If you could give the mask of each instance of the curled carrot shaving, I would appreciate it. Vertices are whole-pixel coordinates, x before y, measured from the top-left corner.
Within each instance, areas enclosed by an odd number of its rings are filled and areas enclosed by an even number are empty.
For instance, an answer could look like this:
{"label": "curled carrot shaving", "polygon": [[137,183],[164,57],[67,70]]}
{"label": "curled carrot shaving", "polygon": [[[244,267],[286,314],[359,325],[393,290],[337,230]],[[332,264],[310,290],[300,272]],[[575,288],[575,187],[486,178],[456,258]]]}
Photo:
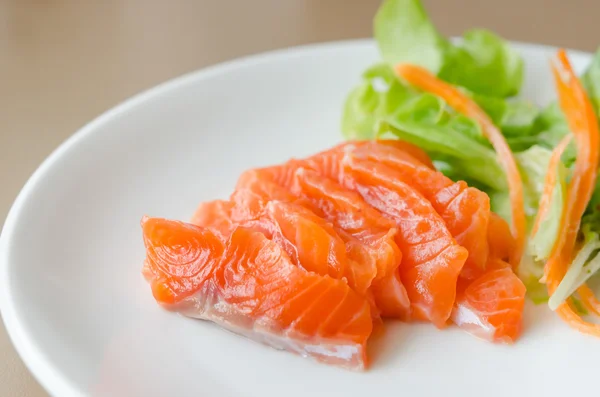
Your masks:
{"label": "curled carrot shaving", "polygon": [[561,319],[567,323],[573,328],[583,333],[595,336],[600,336],[600,325],[588,322],[582,319],[567,303],[563,303],[556,311]]}
{"label": "curled carrot shaving", "polygon": [[566,135],[556,147],[553,151],[548,166],[548,170],[545,177],[543,192],[540,199],[538,212],[534,221],[534,224],[532,228],[531,235],[534,236],[538,230],[541,222],[547,214],[550,208],[554,187],[558,178],[558,168],[562,155],[570,142],[572,138],[572,135]]}
{"label": "curled carrot shaving", "polygon": [[558,64],[552,64],[553,71],[559,96],[560,105],[567,119],[568,125],[576,140],[577,154],[574,171],[567,190],[566,208],[563,212],[563,226],[553,253],[545,268],[546,277],[553,292],[566,271],[566,267],[569,262],[559,261],[555,264],[552,257],[556,258],[559,254],[567,259],[571,258],[574,250],[577,234],[582,216],[591,197],[597,175],[599,134],[597,121],[590,101],[584,89],[573,71],[564,51],[559,49],[558,56]]}
{"label": "curled carrot shaving", "polygon": [[[562,110],[566,117],[570,129],[575,138],[577,153],[574,171],[567,189],[567,198],[564,208],[559,236],[544,270],[546,282],[549,294],[554,292],[567,271],[568,264],[572,262],[576,239],[582,217],[591,197],[597,176],[600,133],[598,129],[598,123],[591,102],[571,66],[565,52],[562,48],[557,55],[557,62],[552,63],[552,68],[559,97],[559,102]],[[600,336],[600,325],[587,322],[580,317],[567,303],[563,303],[557,310],[558,315],[571,326],[579,331],[593,335]],[[584,287],[584,296],[586,291]]]}
{"label": "curled carrot shaving", "polygon": [[586,283],[577,289],[577,292],[583,305],[590,311],[596,315],[600,316],[600,302],[594,294],[594,293]]}
{"label": "curled carrot shaving", "polygon": [[512,221],[511,230],[516,242],[515,247],[509,260],[514,269],[521,262],[526,238],[526,220],[524,208],[523,186],[520,174],[518,170],[514,156],[502,134],[483,110],[471,99],[451,85],[442,81],[423,68],[418,66],[406,64],[398,64],[395,69],[398,75],[412,85],[441,97],[452,107],[459,112],[474,119],[480,124],[483,133],[493,146],[507,175],[512,213]]}

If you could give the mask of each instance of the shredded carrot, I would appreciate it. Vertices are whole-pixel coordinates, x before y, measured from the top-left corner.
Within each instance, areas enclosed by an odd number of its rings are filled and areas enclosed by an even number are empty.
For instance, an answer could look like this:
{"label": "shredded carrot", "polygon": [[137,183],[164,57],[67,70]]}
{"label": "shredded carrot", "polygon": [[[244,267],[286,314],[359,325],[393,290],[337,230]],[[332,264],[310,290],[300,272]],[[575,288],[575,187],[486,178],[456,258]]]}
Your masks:
{"label": "shredded carrot", "polygon": [[[549,294],[554,292],[567,271],[568,264],[572,261],[575,248],[576,239],[583,214],[591,197],[597,176],[600,133],[598,129],[598,123],[591,102],[571,66],[565,51],[561,49],[557,55],[557,62],[551,64],[559,97],[559,102],[562,110],[566,117],[570,129],[575,138],[577,153],[574,171],[567,190],[567,196],[561,221],[560,233],[544,270],[546,282]],[[571,326],[583,332],[600,336],[600,325],[589,323],[582,319],[567,303],[563,303],[557,310],[558,315]]]}
{"label": "shredded carrot", "polygon": [[452,107],[459,112],[474,119],[480,124],[483,133],[493,146],[507,175],[512,213],[512,221],[511,230],[516,242],[515,248],[509,260],[514,269],[521,262],[526,238],[526,220],[524,208],[523,189],[522,181],[513,155],[503,135],[487,115],[476,103],[450,84],[444,82],[433,75],[425,69],[418,66],[406,64],[398,64],[395,69],[398,75],[412,85],[441,97]]}
{"label": "shredded carrot", "polygon": [[[598,124],[592,105],[584,89],[573,71],[564,51],[559,49],[558,56],[559,64],[553,64],[553,71],[559,96],[560,105],[567,119],[568,125],[576,140],[577,154],[574,171],[567,190],[566,208],[563,214],[564,226],[554,249],[557,257],[559,252],[564,258],[571,258],[574,250],[576,239],[582,216],[592,195],[597,175],[599,135]],[[556,284],[552,289],[554,290],[566,272],[566,267],[569,262],[561,261],[554,266],[554,261],[548,260],[545,271],[547,280],[553,279]]]}
{"label": "shredded carrot", "polygon": [[581,301],[586,308],[593,313],[600,316],[600,302],[591,289],[587,284],[580,286],[577,291]]}
{"label": "shredded carrot", "polygon": [[588,322],[582,319],[567,303],[563,303],[556,311],[561,318],[573,328],[583,333],[595,336],[600,336],[600,325]]}
{"label": "shredded carrot", "polygon": [[545,178],[543,192],[539,203],[539,207],[530,236],[534,236],[538,231],[541,221],[544,219],[548,212],[551,204],[552,196],[556,182],[558,178],[558,168],[562,155],[570,142],[572,138],[572,135],[566,135],[556,147],[553,151],[548,165],[548,169]]}

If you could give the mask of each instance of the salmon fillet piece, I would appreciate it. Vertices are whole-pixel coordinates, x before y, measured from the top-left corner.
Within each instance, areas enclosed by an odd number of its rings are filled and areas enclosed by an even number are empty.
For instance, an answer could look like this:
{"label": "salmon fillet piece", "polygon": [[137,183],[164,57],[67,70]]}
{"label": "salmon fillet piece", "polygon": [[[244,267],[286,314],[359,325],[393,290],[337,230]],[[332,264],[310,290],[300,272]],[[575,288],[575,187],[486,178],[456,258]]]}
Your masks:
{"label": "salmon fillet piece", "polygon": [[488,195],[475,188],[469,187],[464,181],[454,182],[441,173],[423,164],[400,146],[392,146],[377,140],[356,145],[350,143],[339,146],[332,154],[331,151],[322,154],[321,158],[331,156],[336,159],[342,152],[356,160],[358,164],[362,160],[368,160],[388,166],[387,173],[389,178],[401,181],[411,186],[425,197],[444,221],[448,229],[458,244],[466,248],[469,254],[462,271],[461,276],[472,280],[480,269],[484,269],[488,259],[489,251],[488,240],[480,238],[488,229],[490,214],[490,203]]}
{"label": "salmon fillet piece", "polygon": [[331,150],[313,156],[306,160],[307,166],[328,177],[337,179],[345,188],[358,192],[366,202],[396,224],[398,228],[396,242],[402,253],[403,259],[400,268],[400,278],[407,291],[411,306],[412,319],[429,321],[440,328],[445,326],[451,314],[456,294],[456,284],[469,252],[457,243],[447,228],[443,220],[426,198],[411,186],[395,178],[395,170],[385,164],[369,160],[359,160],[342,150]]}
{"label": "salmon fillet piece", "polygon": [[[294,160],[283,165],[247,171],[238,180],[237,189],[242,189],[254,185],[267,183],[271,184],[270,191],[278,190],[273,184],[293,194],[315,212],[334,225],[339,235],[346,243],[348,256],[362,269],[361,273],[368,274],[372,280],[371,291],[375,299],[375,304],[381,311],[382,317],[407,318],[409,306],[408,296],[401,282],[397,270],[402,257],[394,239],[396,228],[394,224],[368,205],[359,195],[344,188],[334,181],[324,177],[313,171],[302,168],[302,162]],[[281,197],[282,193],[274,193],[274,197]],[[385,302],[378,300],[385,297]]]}
{"label": "salmon fillet piece", "polygon": [[468,333],[485,340],[496,342],[513,343],[520,335],[521,331],[526,289],[523,283],[514,273],[508,263],[492,258],[485,271],[474,280],[460,286],[452,317],[453,322]]}
{"label": "salmon fillet piece", "polygon": [[212,321],[224,328],[257,341],[329,364],[360,370],[366,367],[366,342],[372,331],[372,324],[369,304],[343,281],[305,271],[294,265],[279,245],[265,237],[262,233],[239,226],[225,239],[208,229],[181,222],[145,217],[142,222],[146,256],[143,272],[158,303],[167,309],[195,318]]}
{"label": "salmon fillet piece", "polygon": [[366,294],[372,280],[361,273],[359,269],[347,256],[345,243],[338,235],[333,226],[306,208],[295,203],[269,199],[249,189],[240,189],[233,194],[230,201],[217,200],[200,204],[192,220],[193,224],[218,230],[223,236],[228,234],[238,225],[260,231],[268,238],[279,244],[296,265],[321,275],[328,275],[337,279],[346,278],[350,286],[362,295]]}

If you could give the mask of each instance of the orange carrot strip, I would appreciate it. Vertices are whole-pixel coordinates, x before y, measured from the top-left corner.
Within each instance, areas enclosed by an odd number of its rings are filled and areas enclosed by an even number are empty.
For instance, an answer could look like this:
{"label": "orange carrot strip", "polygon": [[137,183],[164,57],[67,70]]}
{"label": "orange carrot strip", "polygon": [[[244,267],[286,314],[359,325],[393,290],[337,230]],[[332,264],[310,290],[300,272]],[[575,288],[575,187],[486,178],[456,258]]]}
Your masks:
{"label": "orange carrot strip", "polygon": [[457,111],[476,120],[480,124],[483,133],[493,146],[507,175],[512,212],[512,233],[516,242],[515,248],[509,260],[514,269],[519,263],[523,253],[526,237],[526,220],[524,208],[523,189],[522,181],[512,152],[502,134],[483,110],[471,99],[451,85],[442,81],[423,68],[418,66],[406,64],[398,64],[395,69],[398,75],[412,85],[441,97]]}
{"label": "orange carrot strip", "polygon": [[600,316],[600,300],[596,297],[594,293],[587,284],[580,286],[577,291],[581,301],[586,308],[593,313]]}
{"label": "orange carrot strip", "polygon": [[[544,270],[549,295],[554,292],[567,271],[568,264],[572,262],[576,239],[582,216],[591,197],[597,176],[600,133],[598,129],[598,123],[591,102],[572,68],[564,50],[560,49],[557,55],[557,62],[552,64],[552,68],[559,97],[560,106],[567,119],[569,127],[576,140],[577,154],[574,171],[567,190],[567,197],[561,221],[561,232]],[[563,303],[557,310],[560,317],[572,327],[584,333],[600,336],[600,325],[589,323],[582,319],[567,303]]]}
{"label": "orange carrot strip", "polygon": [[600,325],[588,322],[582,319],[567,303],[563,303],[556,311],[561,319],[567,323],[573,328],[583,333],[595,336],[600,336]]}
{"label": "orange carrot strip", "polygon": [[531,232],[531,236],[534,236],[538,230],[541,222],[548,213],[551,203],[552,196],[556,182],[558,178],[558,168],[562,155],[570,142],[572,138],[572,135],[566,135],[556,147],[553,151],[548,165],[548,169],[545,177],[543,193],[540,199],[538,212],[534,221],[534,224]]}
{"label": "orange carrot strip", "polygon": [[[552,68],[559,96],[559,103],[566,117],[570,129],[576,140],[577,154],[574,171],[567,190],[567,197],[565,210],[563,214],[563,226],[553,253],[545,266],[545,274],[550,292],[554,292],[565,273],[572,257],[581,219],[593,192],[594,186],[597,176],[600,134],[598,130],[598,123],[591,103],[585,91],[571,67],[564,50],[558,50],[558,63],[553,63]],[[563,260],[557,260],[560,255]]]}

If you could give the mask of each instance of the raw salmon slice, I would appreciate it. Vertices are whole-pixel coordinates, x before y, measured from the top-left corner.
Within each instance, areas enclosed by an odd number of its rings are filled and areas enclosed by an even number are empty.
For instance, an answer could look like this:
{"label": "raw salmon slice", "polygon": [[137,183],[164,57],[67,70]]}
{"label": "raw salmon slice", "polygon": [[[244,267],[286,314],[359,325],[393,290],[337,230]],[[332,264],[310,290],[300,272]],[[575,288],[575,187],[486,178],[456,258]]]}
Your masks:
{"label": "raw salmon slice", "polygon": [[459,290],[452,318],[453,322],[470,334],[489,341],[497,342],[512,343],[518,338],[521,332],[526,289],[522,282],[513,272],[507,263],[499,260],[492,260],[488,265],[485,272]]}
{"label": "raw salmon slice", "polygon": [[412,309],[412,318],[430,321],[439,328],[444,327],[450,316],[456,295],[456,283],[468,255],[468,251],[456,243],[443,221],[426,198],[406,183],[390,177],[394,170],[387,165],[369,160],[357,160],[340,150],[331,150],[314,156],[306,160],[309,166],[326,176],[336,179],[347,188],[358,192],[366,202],[397,224],[399,232],[396,236],[396,241],[403,255],[403,259],[400,269],[401,280],[406,288]]}
{"label": "raw salmon slice", "polygon": [[207,229],[203,229],[182,223],[152,218],[144,217],[141,222],[147,254],[143,269],[143,274],[150,284],[155,300],[164,305],[173,305],[187,299],[193,299],[193,295],[203,287],[206,281],[212,277],[214,272],[219,266],[225,247],[220,237]]}
{"label": "raw salmon slice", "polygon": [[489,250],[487,239],[481,237],[488,229],[490,214],[490,203],[488,195],[475,188],[469,187],[464,181],[454,182],[441,173],[422,164],[408,152],[401,150],[403,146],[392,146],[379,141],[365,143],[358,146],[349,144],[339,148],[355,158],[362,160],[371,160],[388,166],[387,175],[391,178],[408,184],[424,196],[443,219],[448,229],[458,244],[466,248],[469,254],[462,271],[461,276],[472,280],[487,263]]}
{"label": "raw salmon slice", "polygon": [[[394,224],[364,202],[359,195],[344,188],[335,182],[316,173],[302,168],[303,162],[295,160],[283,165],[248,171],[239,178],[237,189],[259,184],[276,184],[304,200],[316,213],[333,223],[340,236],[346,243],[348,255],[362,268],[362,273],[367,274],[367,269],[371,269],[369,275],[373,281],[371,290],[375,298],[375,302],[383,317],[407,318],[409,306],[408,296],[399,278],[397,270],[402,256],[394,240],[396,229]],[[271,186],[267,191],[277,190]],[[385,302],[378,300],[385,298]],[[280,192],[274,194],[281,196]]]}
{"label": "raw salmon slice", "polygon": [[[303,201],[292,195],[284,189],[267,181],[255,180],[246,187],[237,191],[231,197],[232,201],[217,200],[200,204],[192,218],[192,224],[210,228],[224,236],[229,235],[234,228],[239,225],[259,231],[282,247],[294,264],[303,268],[321,275],[327,275],[339,279],[344,278],[355,291],[365,296],[371,306],[371,313],[376,324],[381,324],[380,311],[377,307],[371,287],[374,276],[371,271],[350,259],[351,255],[347,255],[345,243],[330,224],[306,208],[299,205]],[[269,201],[269,196],[293,200],[293,202]]]}
{"label": "raw salmon slice", "polygon": [[456,294],[456,283],[468,255],[467,250],[457,244],[440,217],[427,200],[410,186],[400,181],[389,181],[377,174],[386,166],[374,162],[363,164],[364,168],[358,167],[350,160],[345,166],[343,179],[348,186],[358,191],[369,204],[397,223],[399,231],[395,239],[403,254],[403,261],[400,267],[401,279],[407,290],[413,312],[413,318],[430,321],[439,328],[444,327],[451,313]]}
{"label": "raw salmon slice", "polygon": [[315,204],[320,206],[321,211],[344,231],[343,235],[349,243],[350,256],[360,263],[372,263],[374,257],[377,275],[372,285],[372,292],[377,306],[383,317],[405,319],[409,317],[410,302],[405,288],[400,278],[399,267],[402,255],[395,241],[397,230],[395,225],[371,207],[358,194],[349,191],[329,178],[324,177],[313,171],[300,168],[296,172],[295,183],[289,187],[297,194],[316,199]]}
{"label": "raw salmon slice", "polygon": [[[294,161],[283,165],[248,171],[241,176],[237,185],[238,190],[246,188],[256,189],[248,186],[260,184],[264,186],[275,184],[298,198],[303,199],[312,210],[334,225],[340,230],[362,242],[368,243],[369,247],[376,246],[377,250],[370,253],[376,260],[375,264],[377,277],[382,278],[393,272],[397,268],[400,261],[400,253],[393,239],[396,228],[395,224],[370,207],[359,195],[342,187],[334,181],[320,175],[313,171],[303,169],[301,162]],[[282,192],[274,193],[275,197],[281,196]],[[271,187],[267,189],[272,192],[277,188]]]}
{"label": "raw salmon slice", "polygon": [[330,224],[307,209],[297,204],[276,200],[266,201],[250,190],[238,190],[232,197],[232,201],[219,200],[200,204],[192,220],[195,225],[214,229],[227,236],[238,225],[259,231],[282,247],[293,263],[309,271],[339,279],[345,277],[350,285],[360,293],[365,294],[371,282],[355,272],[359,269],[347,258],[345,244]]}
{"label": "raw salmon slice", "polygon": [[381,140],[382,139],[374,141],[350,141],[342,145],[352,144],[357,145],[368,145],[375,144],[381,146],[386,146],[400,151],[409,155],[416,160],[421,164],[435,171],[435,167],[430,158],[426,153],[426,152],[419,147],[408,142],[400,140],[385,139]]}
{"label": "raw salmon slice", "polygon": [[231,217],[231,214],[235,207],[235,203],[224,200],[212,200],[214,201],[203,202],[199,205],[196,211],[192,217],[189,223],[199,226],[208,228],[224,237],[228,236],[234,228],[235,224]]}
{"label": "raw salmon slice", "polygon": [[179,312],[190,317],[212,321],[226,329],[276,348],[290,351],[322,362],[359,370],[366,368],[366,342],[372,330],[371,316],[368,303],[343,281],[305,271],[294,265],[282,248],[259,232],[240,227],[235,228],[225,241],[208,229],[180,222],[154,218],[143,218],[142,223],[144,241],[147,251],[144,271],[158,303],[170,310]]}
{"label": "raw salmon slice", "polygon": [[[272,220],[277,222],[284,236],[295,245],[298,251],[314,257],[313,261],[319,260],[323,262],[335,260],[343,263],[343,272],[328,275],[337,278],[345,277],[352,288],[362,295],[366,294],[372,283],[377,277],[376,269],[369,265],[365,265],[365,261],[355,255],[353,239],[307,208],[298,204],[303,202],[319,212],[318,207],[314,206],[307,201],[296,200],[293,204],[280,201],[268,201],[267,211]],[[256,198],[257,186],[261,186],[261,192],[277,190],[274,186],[266,187],[272,183],[264,181],[251,186],[254,190],[238,189],[231,198],[243,206],[244,204],[239,197],[252,197]],[[265,195],[260,199],[269,200],[269,196]],[[275,197],[281,197],[282,193],[278,192]],[[357,263],[356,258],[361,259]],[[302,264],[302,258],[299,259]]]}
{"label": "raw salmon slice", "polygon": [[[394,229],[386,229],[386,234],[381,238],[362,235],[369,240],[370,245],[366,245],[350,233],[339,227],[334,227],[335,232],[341,237],[345,244],[347,255],[350,260],[348,268],[348,278],[352,287],[358,292],[366,296],[371,305],[371,313],[378,324],[381,316],[390,317],[400,317],[401,313],[405,314],[409,307],[409,301],[405,290],[399,280],[396,270],[393,275],[386,275],[391,271],[389,266],[397,266],[400,260],[400,254],[393,240]],[[247,172],[240,177],[237,187],[239,191],[249,190],[261,196],[266,200],[270,198],[284,199],[306,207],[321,217],[332,220],[331,208],[324,207],[324,200],[311,200],[293,195],[289,190],[270,181],[277,173],[277,168],[272,168],[267,172],[263,170],[254,170]],[[290,173],[288,166],[281,170],[288,183],[280,182],[290,186],[296,183],[295,174]],[[396,278],[386,283],[379,283],[379,279],[385,278]],[[385,304],[376,300],[385,296],[386,300]],[[366,292],[364,287],[371,287]],[[388,291],[380,291],[384,288],[389,289]],[[385,310],[379,309],[380,304]],[[300,195],[298,189],[293,189]],[[323,178],[315,174],[316,178]],[[378,262],[381,267],[378,271]],[[387,252],[387,256],[381,255]]]}

